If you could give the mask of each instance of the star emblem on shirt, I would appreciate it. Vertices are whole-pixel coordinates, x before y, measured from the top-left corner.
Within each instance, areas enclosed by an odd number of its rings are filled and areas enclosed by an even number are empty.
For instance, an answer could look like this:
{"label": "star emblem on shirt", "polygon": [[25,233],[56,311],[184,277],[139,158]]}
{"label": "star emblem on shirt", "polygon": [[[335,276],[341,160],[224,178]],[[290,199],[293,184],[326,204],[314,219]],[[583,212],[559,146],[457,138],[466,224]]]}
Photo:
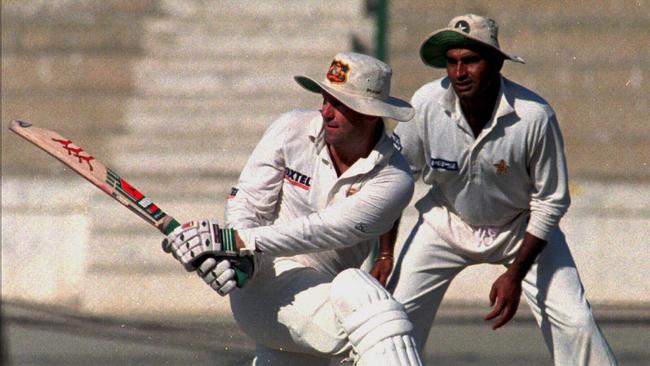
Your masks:
{"label": "star emblem on shirt", "polygon": [[505,161],[506,160],[501,159],[498,163],[492,165],[496,168],[496,174],[498,175],[502,175],[506,174],[509,168],[509,167]]}

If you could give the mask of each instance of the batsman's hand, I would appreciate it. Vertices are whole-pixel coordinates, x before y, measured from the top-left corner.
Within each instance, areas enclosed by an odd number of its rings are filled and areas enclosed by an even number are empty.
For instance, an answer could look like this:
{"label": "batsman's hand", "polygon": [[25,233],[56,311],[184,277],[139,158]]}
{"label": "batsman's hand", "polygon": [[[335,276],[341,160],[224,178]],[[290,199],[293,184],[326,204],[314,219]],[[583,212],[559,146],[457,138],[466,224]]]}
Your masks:
{"label": "batsman's hand", "polygon": [[235,259],[231,258],[218,260],[214,258],[209,258],[204,261],[197,270],[198,276],[202,278],[206,284],[207,284],[220,295],[224,296],[228,294],[238,287],[242,287],[246,281],[241,279],[241,273],[245,274],[247,279],[251,279],[254,275],[258,265],[256,259],[260,256],[251,255],[249,256],[242,256]]}
{"label": "batsman's hand", "polygon": [[186,223],[175,229],[163,240],[162,245],[164,251],[169,252],[184,266],[187,271],[195,271],[205,259],[211,257],[217,258],[224,257],[237,257],[239,254],[235,242],[232,230],[226,229],[220,229],[216,222],[208,220],[199,220]]}
{"label": "batsman's hand", "polygon": [[213,259],[219,262],[224,260],[228,261],[234,273],[237,287],[242,287],[254,274],[256,266],[256,256],[251,250],[237,250],[235,237],[233,229],[221,229],[216,222],[204,219],[188,222],[178,227],[163,240],[162,247],[165,252],[169,252],[189,271],[197,270],[207,259]]}

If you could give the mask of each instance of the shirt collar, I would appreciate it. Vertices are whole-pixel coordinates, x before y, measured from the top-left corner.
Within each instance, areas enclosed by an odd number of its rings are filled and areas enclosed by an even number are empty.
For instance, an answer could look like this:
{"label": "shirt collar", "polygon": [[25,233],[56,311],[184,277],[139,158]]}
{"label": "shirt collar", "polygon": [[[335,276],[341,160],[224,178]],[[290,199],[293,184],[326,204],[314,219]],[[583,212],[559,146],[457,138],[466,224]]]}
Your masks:
{"label": "shirt collar", "polygon": [[[341,177],[368,173],[376,166],[389,164],[388,162],[395,150],[392,140],[387,134],[385,122],[382,122],[382,130],[380,139],[367,157],[361,158],[352,165]],[[324,126],[322,116],[318,115],[311,119],[308,133],[310,140],[315,144],[317,153],[321,153],[326,144],[324,138]]]}
{"label": "shirt collar", "polygon": [[[440,98],[439,103],[443,109],[449,113],[454,119],[460,119],[461,113],[460,103],[448,77],[445,77],[442,81],[442,85],[447,89]],[[493,117],[496,120],[515,111],[511,101],[508,97],[510,94],[507,79],[500,75],[500,84],[499,95],[497,99],[497,103],[496,112]]]}
{"label": "shirt collar", "polygon": [[367,157],[358,159],[342,176],[348,176],[368,173],[376,166],[382,166],[387,165],[395,150],[395,148],[391,138],[386,133],[386,127],[384,122],[382,122],[382,130],[380,139]]}
{"label": "shirt collar", "polygon": [[320,113],[316,116],[315,116],[309,121],[308,136],[312,142],[316,145],[317,152],[320,152],[325,145],[324,136],[324,128],[322,116],[321,117]]}

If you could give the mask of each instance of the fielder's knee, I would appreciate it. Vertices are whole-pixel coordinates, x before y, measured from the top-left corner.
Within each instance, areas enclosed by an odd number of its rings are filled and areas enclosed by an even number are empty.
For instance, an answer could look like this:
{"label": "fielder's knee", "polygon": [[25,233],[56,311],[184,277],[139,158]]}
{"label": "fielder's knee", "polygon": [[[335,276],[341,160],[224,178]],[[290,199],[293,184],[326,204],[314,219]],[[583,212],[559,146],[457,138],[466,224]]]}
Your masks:
{"label": "fielder's knee", "polygon": [[589,306],[585,304],[584,306],[564,307],[561,312],[556,312],[552,318],[556,320],[557,326],[568,329],[572,329],[575,331],[580,331],[584,330],[588,331],[596,326],[596,322],[592,312]]}

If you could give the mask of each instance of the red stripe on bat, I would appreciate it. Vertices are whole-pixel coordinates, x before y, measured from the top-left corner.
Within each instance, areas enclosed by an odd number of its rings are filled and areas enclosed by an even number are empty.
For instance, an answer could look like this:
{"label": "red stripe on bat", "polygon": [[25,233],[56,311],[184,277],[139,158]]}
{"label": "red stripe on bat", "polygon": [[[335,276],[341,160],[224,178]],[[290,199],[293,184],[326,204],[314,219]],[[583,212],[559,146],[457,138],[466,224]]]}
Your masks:
{"label": "red stripe on bat", "polygon": [[132,197],[137,200],[141,199],[145,196],[127,182],[124,179],[120,178],[120,182],[121,186],[125,192],[126,192]]}
{"label": "red stripe on bat", "polygon": [[159,209],[155,204],[151,204],[148,208],[147,206],[147,210],[153,214],[154,213],[158,211]]}

